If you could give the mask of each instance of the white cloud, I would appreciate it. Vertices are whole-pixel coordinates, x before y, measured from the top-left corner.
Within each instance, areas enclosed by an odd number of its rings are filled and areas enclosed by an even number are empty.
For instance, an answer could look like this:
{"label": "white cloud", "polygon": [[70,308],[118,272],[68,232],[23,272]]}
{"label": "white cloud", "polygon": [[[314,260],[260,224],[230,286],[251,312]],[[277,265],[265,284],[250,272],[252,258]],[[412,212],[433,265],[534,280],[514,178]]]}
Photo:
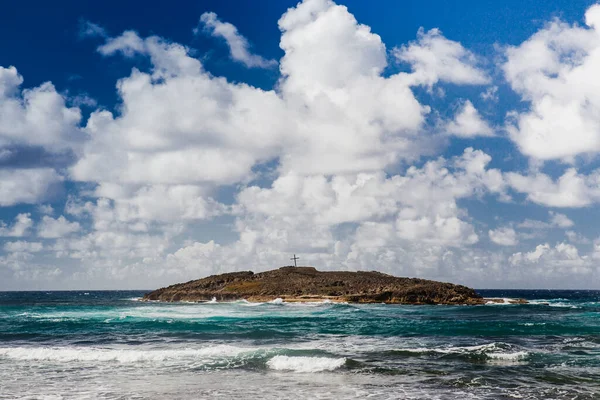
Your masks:
{"label": "white cloud", "polygon": [[472,244],[479,240],[472,226],[462,219],[466,213],[456,205],[458,199],[472,196],[476,192],[502,193],[503,188],[499,171],[484,168],[491,159],[487,154],[467,148],[463,155],[452,160],[441,159],[428,162],[421,168],[410,167],[404,175],[395,175],[387,179],[383,173],[336,176],[329,179],[324,176],[311,176],[283,175],[274,181],[271,188],[250,187],[238,194],[238,202],[249,221],[259,224],[263,230],[265,225],[284,227],[297,221],[314,229],[330,229],[339,224],[386,220],[393,223],[392,236],[396,240],[414,241],[438,245],[459,246]]}
{"label": "white cloud", "polygon": [[[301,253],[301,263],[328,269],[377,269],[399,275],[419,276],[476,285],[534,282],[548,261],[552,282],[562,283],[573,268],[580,268],[580,277],[593,272],[592,257],[567,244],[542,247],[529,252],[517,247],[509,263],[509,249],[476,243],[487,234],[492,242],[507,246],[524,246],[520,241],[574,226],[566,215],[552,212],[546,221],[526,221],[487,231],[469,214],[470,200],[488,202],[491,196],[510,202],[509,190],[525,194],[530,202],[553,207],[584,207],[600,200],[600,171],[585,176],[570,168],[561,178],[539,172],[505,173],[489,167],[491,156],[470,147],[457,157],[430,158],[454,138],[435,132],[433,120],[444,113],[419,101],[412,90],[444,90],[435,84],[488,85],[492,83],[480,59],[459,43],[443,37],[439,30],[419,31],[416,41],[392,50],[392,57],[411,66],[411,72],[390,73],[387,47],[370,27],[360,24],[346,8],[327,0],[307,0],[288,10],[280,19],[281,75],[273,90],[263,90],[244,83],[235,83],[206,71],[192,49],[156,36],[142,37],[132,30],[106,40],[97,50],[102,56],[147,57],[149,69],[135,69],[117,82],[118,110],[93,110],[84,128],[79,128],[80,110],[65,107],[65,100],[50,84],[22,91],[22,79],[14,68],[0,69],[0,109],[11,111],[0,115],[0,161],[9,162],[14,155],[12,146],[40,146],[53,153],[71,150],[78,160],[65,168],[68,178],[81,183],[70,194],[62,217],[39,216],[38,237],[56,239],[48,243],[7,242],[0,265],[19,279],[44,279],[53,276],[71,285],[135,285],[153,286],[241,268],[262,270],[289,263],[289,253]],[[10,169],[0,169],[0,206],[49,201],[52,189],[64,179],[52,168]],[[233,58],[252,66],[272,63],[250,53],[248,44],[233,25],[219,21],[213,13],[201,17],[212,34],[227,39]],[[452,136],[493,136],[493,129],[467,99],[445,128]],[[510,52],[505,69],[509,81],[524,98],[535,104],[544,94],[529,95],[536,85],[523,79],[541,72],[516,65],[518,54]],[[47,98],[49,113],[31,124],[50,124],[50,133],[38,131],[12,133],[14,115],[36,115],[42,107],[31,101],[34,92]],[[12,237],[27,235],[34,222],[28,217],[0,230]],[[484,101],[497,101],[497,86],[489,86],[481,96]],[[227,232],[219,238],[216,216],[228,220]],[[526,68],[509,79],[509,63],[511,68]],[[572,242],[584,243],[577,234],[566,233]],[[71,103],[94,105],[85,99],[71,98]],[[52,214],[54,209],[45,207],[36,214]],[[548,75],[552,85],[562,71]],[[562,29],[592,30],[561,25]],[[531,116],[524,112],[515,121]],[[524,131],[518,123],[511,128]]]}
{"label": "white cloud", "polygon": [[558,227],[563,228],[568,228],[574,226],[574,222],[565,215],[551,211],[550,212],[551,220],[551,224]]}
{"label": "white cloud", "polygon": [[535,249],[530,252],[518,252],[509,257],[509,262],[513,267],[517,267],[530,269],[532,275],[538,274],[540,281],[547,280],[561,276],[565,277],[574,274],[588,275],[594,272],[594,264],[591,255],[580,255],[579,250],[573,245],[566,243],[559,243],[552,247],[548,243],[538,245]]}
{"label": "white cloud", "polygon": [[107,38],[106,43],[98,48],[98,52],[104,55],[111,55],[118,51],[127,57],[131,57],[137,53],[143,53],[145,50],[145,45],[142,39],[138,36],[136,32],[130,30],[123,32],[123,34],[115,38]]}
{"label": "white cloud", "polygon": [[63,215],[56,219],[48,216],[43,216],[39,225],[37,235],[43,238],[60,238],[79,231],[81,228],[79,222],[69,222]]}
{"label": "white cloud", "polygon": [[541,173],[536,173],[529,175],[523,175],[515,173],[505,173],[506,182],[515,190],[526,194],[528,199],[532,202],[547,206],[556,207],[584,207],[600,200],[600,171],[597,170],[589,175],[581,175],[573,168],[569,168],[555,181],[548,175]]}
{"label": "white cloud", "polygon": [[[277,61],[273,60],[268,60],[258,55],[252,54],[249,49],[250,46],[246,38],[240,34],[235,26],[229,23],[221,21],[214,12],[207,12],[201,15],[200,24],[204,26],[204,30],[210,33],[212,36],[224,39],[229,47],[231,58],[245,65],[250,68],[258,67],[259,68],[270,68],[277,65]],[[200,32],[200,28],[196,28],[193,33],[197,34]]]}
{"label": "white cloud", "polygon": [[482,119],[479,113],[470,101],[466,100],[462,108],[456,115],[453,121],[451,121],[445,126],[445,131],[450,134],[461,137],[489,136],[493,136],[493,130],[486,121]]}
{"label": "white cloud", "polygon": [[486,73],[478,68],[479,60],[473,53],[465,49],[460,43],[446,39],[438,29],[432,29],[426,32],[421,28],[418,33],[416,42],[394,49],[394,54],[398,60],[411,64],[414,73],[412,78],[416,84],[431,86],[439,81],[467,85],[477,85],[488,84],[490,80]]}
{"label": "white cloud", "polygon": [[575,225],[573,221],[563,214],[552,211],[549,211],[549,221],[547,222],[536,220],[527,219],[516,225],[520,228],[532,230],[542,230],[554,228],[556,227],[561,228],[567,228],[572,227]]}
{"label": "white cloud", "polygon": [[565,231],[565,234],[570,242],[578,244],[590,244],[591,240],[584,236],[580,233],[570,230],[569,231]]}
{"label": "white cloud", "polygon": [[141,258],[148,257],[158,257],[164,252],[168,245],[169,238],[166,236],[118,231],[97,230],[81,237],[69,239],[58,239],[56,243],[52,248],[59,257],[75,259],[91,263],[91,267],[95,266],[113,263],[113,267],[124,268],[129,264],[133,264]]}
{"label": "white cloud", "polygon": [[38,210],[41,214],[50,215],[54,213],[54,209],[51,205],[47,204],[41,204],[37,206]]}
{"label": "white cloud", "polygon": [[491,241],[499,245],[506,246],[515,246],[518,242],[517,238],[517,234],[514,229],[507,227],[502,227],[504,228],[499,228],[495,230],[489,230],[488,234]]}
{"label": "white cloud", "polygon": [[[138,53],[150,57],[153,67],[150,74],[136,70],[119,82],[118,88],[123,106],[118,117],[107,111],[93,112],[85,129],[90,138],[81,157],[70,171],[73,179],[100,183],[97,195],[115,201],[114,208],[120,220],[165,220],[207,218],[218,214],[223,207],[210,199],[216,187],[250,181],[255,176],[255,167],[273,160],[279,160],[278,173],[282,176],[293,176],[377,173],[402,159],[413,159],[431,152],[436,142],[431,138],[417,134],[429,109],[418,102],[410,88],[412,80],[405,72],[383,78],[383,70],[387,64],[385,47],[378,36],[356,21],[346,8],[327,1],[310,0],[287,11],[278,23],[282,31],[281,46],[285,53],[281,63],[280,91],[265,91],[243,84],[234,84],[206,73],[198,60],[191,57],[185,47],[156,37],[140,38],[135,32],[127,31],[117,38],[110,38],[97,50],[106,56],[121,52],[128,57]],[[457,221],[435,222],[444,225]]]}
{"label": "white cloud", "polygon": [[[355,20],[345,7],[323,0],[309,0],[287,11],[278,22],[282,31],[281,46],[285,53],[281,61],[280,92],[264,91],[247,85],[230,83],[205,72],[198,60],[189,56],[187,48],[156,37],[141,38],[131,30],[109,40],[98,50],[106,56],[120,52],[128,56],[138,53],[149,56],[153,66],[151,75],[134,70],[130,76],[121,80],[118,86],[123,105],[121,114],[116,117],[106,110],[92,113],[85,129],[91,139],[84,149],[83,156],[70,171],[76,180],[139,185],[218,185],[238,183],[251,179],[256,166],[278,158],[282,174],[336,174],[378,171],[403,159],[415,159],[436,147],[435,138],[417,134],[429,109],[418,102],[411,90],[412,75],[403,73],[384,77],[383,71],[387,64],[385,47],[380,38]],[[461,60],[453,60],[452,65],[460,68]],[[456,57],[467,56],[460,50]],[[436,41],[444,38],[436,34]]]}
{"label": "white cloud", "polygon": [[139,51],[150,56],[154,66],[152,75],[134,70],[131,76],[120,81],[119,93],[123,101],[123,112],[116,118],[108,111],[99,111],[92,113],[86,128],[92,139],[86,146],[83,156],[71,170],[74,179],[104,182],[138,184],[229,184],[251,177],[251,169],[258,162],[267,160],[275,156],[275,150],[280,144],[282,105],[274,92],[266,92],[243,85],[230,84],[221,78],[215,78],[204,72],[199,61],[188,56],[184,46],[167,43],[156,37],[142,39],[133,33],[127,31],[125,36],[135,35],[135,39],[112,39],[100,49],[108,55],[121,50],[126,53]]}
{"label": "white cloud", "polygon": [[16,216],[14,223],[11,227],[7,226],[0,220],[0,236],[11,237],[21,237],[26,236],[34,224],[30,213],[21,213]]}
{"label": "white cloud", "polygon": [[43,250],[43,246],[41,243],[37,242],[17,241],[12,242],[8,242],[4,244],[4,250],[8,252],[15,253],[35,253],[39,252]]}
{"label": "white cloud", "polygon": [[20,89],[23,79],[15,67],[4,68],[0,66],[0,148],[12,145],[43,146],[47,151],[62,152],[76,147],[84,139],[78,127],[81,117],[81,112],[77,107],[70,108],[66,107],[66,98],[57,92],[53,85],[49,82],[44,83],[37,87],[29,89]]}
{"label": "white cloud", "polygon": [[[240,235],[237,241],[224,245],[212,241],[190,243],[166,256],[166,266],[161,271],[173,281],[238,269],[245,265],[252,265],[253,270],[265,270],[277,265],[288,265],[289,253],[302,252],[301,265],[315,265],[321,268],[367,269],[374,268],[392,273],[431,277],[450,276],[444,266],[454,253],[466,251],[479,238],[465,211],[457,206],[458,199],[470,197],[476,192],[495,192],[501,190],[493,177],[498,171],[485,169],[491,157],[481,152],[468,149],[463,155],[451,160],[440,159],[426,163],[422,168],[411,167],[405,174],[388,177],[381,173],[365,173],[328,177],[320,175],[315,176],[281,175],[267,188],[252,186],[241,191],[237,196],[235,230]],[[465,280],[465,265],[482,264],[482,259],[459,266],[452,280]],[[153,265],[162,263],[161,259],[147,261]]]}
{"label": "white cloud", "polygon": [[552,21],[519,46],[509,46],[506,50],[506,62],[503,67],[506,78],[512,87],[530,106],[527,111],[514,114],[514,118],[509,119],[507,128],[511,138],[515,141],[522,153],[541,160],[560,159],[570,161],[573,156],[584,153],[597,153],[600,149],[600,77],[597,72],[600,68],[600,26],[598,25],[600,5],[593,5],[586,11],[585,18],[587,28],[576,25],[571,26],[558,20]]}
{"label": "white cloud", "polygon": [[167,222],[206,219],[222,214],[226,207],[211,199],[200,187],[192,185],[154,185],[135,188],[128,186],[104,183],[98,186],[95,192],[96,196],[113,200],[112,209],[117,220],[127,222],[138,220],[145,221],[156,221]]}
{"label": "white cloud", "polygon": [[0,206],[10,206],[21,203],[35,204],[50,198],[64,179],[56,173],[56,171],[50,168],[33,168],[31,169],[0,169]]}

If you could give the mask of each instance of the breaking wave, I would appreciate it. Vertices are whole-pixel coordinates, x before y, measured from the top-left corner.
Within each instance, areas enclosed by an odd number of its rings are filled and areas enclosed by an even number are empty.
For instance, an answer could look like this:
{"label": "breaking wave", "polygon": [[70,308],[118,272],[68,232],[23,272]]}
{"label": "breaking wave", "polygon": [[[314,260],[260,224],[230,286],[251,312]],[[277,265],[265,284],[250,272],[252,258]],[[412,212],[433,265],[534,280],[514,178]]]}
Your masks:
{"label": "breaking wave", "polygon": [[471,356],[481,358],[488,360],[509,361],[520,361],[526,359],[529,355],[529,353],[525,351],[506,351],[508,350],[512,350],[511,347],[503,343],[492,343],[488,344],[472,346],[457,346],[433,348],[402,348],[394,350],[394,352],[401,353],[405,353],[421,355],[433,354],[448,355]]}
{"label": "breaking wave", "polygon": [[91,361],[129,363],[170,361],[179,360],[199,361],[238,356],[242,354],[261,350],[259,349],[245,348],[226,345],[218,345],[199,349],[144,350],[120,349],[86,348],[64,347],[16,347],[0,348],[0,358],[5,358],[22,361],[49,361],[62,362]]}
{"label": "breaking wave", "polygon": [[267,365],[270,369],[282,371],[288,371],[308,373],[327,371],[332,371],[340,368],[346,364],[347,358],[341,358],[316,357],[298,356],[289,356],[279,355],[270,359],[267,363]]}

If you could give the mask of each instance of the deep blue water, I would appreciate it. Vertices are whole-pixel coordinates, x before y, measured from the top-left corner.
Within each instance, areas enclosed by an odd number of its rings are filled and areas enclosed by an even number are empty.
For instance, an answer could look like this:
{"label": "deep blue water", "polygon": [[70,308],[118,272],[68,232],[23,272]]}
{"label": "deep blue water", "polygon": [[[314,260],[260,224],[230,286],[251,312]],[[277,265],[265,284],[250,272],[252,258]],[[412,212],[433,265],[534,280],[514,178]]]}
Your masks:
{"label": "deep blue water", "polygon": [[600,291],[514,291],[480,290],[485,297],[526,298],[531,302],[525,305],[494,304],[478,306],[408,306],[386,305],[256,303],[170,304],[138,302],[141,291],[71,292],[0,292],[0,399],[119,399],[278,398],[469,399],[600,399]]}

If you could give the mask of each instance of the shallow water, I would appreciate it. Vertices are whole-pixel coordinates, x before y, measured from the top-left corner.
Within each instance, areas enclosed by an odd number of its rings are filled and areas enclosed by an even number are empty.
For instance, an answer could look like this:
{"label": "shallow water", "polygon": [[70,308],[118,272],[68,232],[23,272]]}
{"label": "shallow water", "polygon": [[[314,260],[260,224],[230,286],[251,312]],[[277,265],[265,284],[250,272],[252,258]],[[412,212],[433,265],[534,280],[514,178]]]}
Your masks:
{"label": "shallow water", "polygon": [[334,399],[346,398],[405,399],[600,399],[600,291],[479,291],[486,297],[523,297],[532,301],[526,305],[493,304],[480,306],[426,306],[273,303],[257,304],[248,303],[174,304],[136,302],[143,292],[0,292],[0,399],[100,399],[297,398]]}

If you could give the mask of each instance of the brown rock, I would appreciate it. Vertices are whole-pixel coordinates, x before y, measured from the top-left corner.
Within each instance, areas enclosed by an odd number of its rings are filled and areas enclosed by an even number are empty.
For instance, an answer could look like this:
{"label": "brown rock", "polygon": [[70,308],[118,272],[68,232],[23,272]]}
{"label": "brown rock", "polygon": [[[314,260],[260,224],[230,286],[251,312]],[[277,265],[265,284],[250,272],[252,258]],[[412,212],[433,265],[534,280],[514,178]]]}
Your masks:
{"label": "brown rock", "polygon": [[168,302],[179,301],[202,302],[215,298],[219,301],[230,301],[244,299],[251,301],[269,301],[280,297],[285,301],[317,301],[328,300],[336,302],[407,304],[484,304],[483,298],[472,289],[464,286],[415,278],[402,278],[378,272],[318,271],[313,267],[283,267],[278,269],[255,274],[251,271],[237,272],[210,276],[205,278],[162,288],[146,294],[142,300],[149,301],[155,300]]}

